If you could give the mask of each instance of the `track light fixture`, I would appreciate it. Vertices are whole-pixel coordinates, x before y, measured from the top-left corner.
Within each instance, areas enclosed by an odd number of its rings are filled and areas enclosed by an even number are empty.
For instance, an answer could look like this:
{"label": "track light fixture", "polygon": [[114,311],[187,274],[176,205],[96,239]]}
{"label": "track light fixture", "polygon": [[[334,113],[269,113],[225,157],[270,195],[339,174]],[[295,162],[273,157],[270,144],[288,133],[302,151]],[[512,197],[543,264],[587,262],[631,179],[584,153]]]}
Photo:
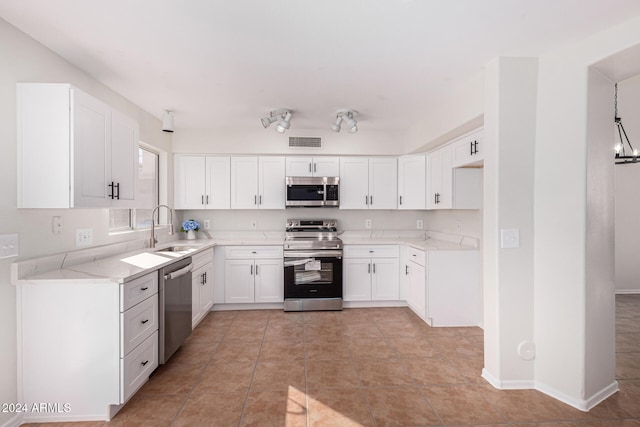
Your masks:
{"label": "track light fixture", "polygon": [[164,132],[168,132],[170,133],[174,132],[173,114],[173,110],[165,110],[163,114],[162,123],[162,129]]}
{"label": "track light fixture", "polygon": [[280,133],[284,133],[290,126],[292,115],[291,111],[287,109],[281,109],[277,110],[274,110],[270,112],[269,116],[263,117],[261,120],[262,125],[267,129],[273,122],[278,122],[276,126],[276,131]]}
{"label": "track light fixture", "polygon": [[336,114],[336,118],[334,122],[331,126],[331,129],[336,132],[340,132],[344,121],[348,133],[355,133],[358,131],[357,122],[354,117],[357,113],[355,110],[338,110]]}

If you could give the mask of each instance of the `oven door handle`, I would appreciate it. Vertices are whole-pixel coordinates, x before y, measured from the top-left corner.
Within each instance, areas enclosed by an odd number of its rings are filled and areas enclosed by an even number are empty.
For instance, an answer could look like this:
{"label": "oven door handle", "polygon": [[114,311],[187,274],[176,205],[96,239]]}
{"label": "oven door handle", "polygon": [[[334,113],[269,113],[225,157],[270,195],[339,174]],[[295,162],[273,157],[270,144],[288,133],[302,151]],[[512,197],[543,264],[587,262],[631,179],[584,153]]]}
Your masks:
{"label": "oven door handle", "polygon": [[309,258],[313,257],[322,258],[342,258],[343,254],[342,250],[323,250],[321,251],[285,251],[284,256],[285,259],[296,258]]}

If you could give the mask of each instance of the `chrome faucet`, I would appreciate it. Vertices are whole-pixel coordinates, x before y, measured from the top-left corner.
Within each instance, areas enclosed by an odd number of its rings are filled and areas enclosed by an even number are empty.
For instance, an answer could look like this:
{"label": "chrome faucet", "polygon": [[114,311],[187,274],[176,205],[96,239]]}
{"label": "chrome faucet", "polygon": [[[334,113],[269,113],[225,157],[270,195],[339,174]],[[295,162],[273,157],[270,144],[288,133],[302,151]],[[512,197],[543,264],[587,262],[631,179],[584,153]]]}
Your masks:
{"label": "chrome faucet", "polygon": [[165,207],[169,210],[168,231],[168,235],[174,235],[174,230],[172,218],[173,211],[168,205],[164,204],[160,204],[153,209],[152,214],[152,221],[150,242],[150,248],[155,248],[156,242],[157,244],[157,239],[155,235],[155,214],[157,210],[161,207]]}

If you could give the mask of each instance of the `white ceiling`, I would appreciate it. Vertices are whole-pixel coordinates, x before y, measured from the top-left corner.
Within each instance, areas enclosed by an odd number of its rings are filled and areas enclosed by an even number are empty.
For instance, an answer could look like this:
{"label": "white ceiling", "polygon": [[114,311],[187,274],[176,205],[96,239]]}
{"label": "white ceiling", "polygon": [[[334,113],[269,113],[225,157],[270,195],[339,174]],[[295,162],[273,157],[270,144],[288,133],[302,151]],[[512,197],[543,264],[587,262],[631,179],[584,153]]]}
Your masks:
{"label": "white ceiling", "polygon": [[348,107],[359,111],[359,128],[377,131],[403,131],[436,107],[455,88],[481,72],[484,64],[498,55],[533,56],[607,28],[640,14],[640,2],[636,0],[190,0],[0,0],[0,16],[159,119],[164,109],[175,109],[175,128],[260,127],[260,118],[276,107],[293,108],[292,129],[328,129],[338,109]]}

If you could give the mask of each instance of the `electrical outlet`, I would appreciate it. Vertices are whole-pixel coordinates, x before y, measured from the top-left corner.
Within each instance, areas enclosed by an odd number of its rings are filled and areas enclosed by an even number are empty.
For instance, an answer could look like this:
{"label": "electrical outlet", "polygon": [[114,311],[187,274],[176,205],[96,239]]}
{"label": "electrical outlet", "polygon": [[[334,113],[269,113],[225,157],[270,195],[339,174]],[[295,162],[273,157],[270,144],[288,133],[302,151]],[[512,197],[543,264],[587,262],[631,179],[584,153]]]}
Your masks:
{"label": "electrical outlet", "polygon": [[367,229],[371,229],[372,227],[372,220],[370,219],[366,219],[365,222],[365,228]]}
{"label": "electrical outlet", "polygon": [[423,229],[424,226],[423,221],[424,220],[417,220],[416,225],[417,229]]}
{"label": "electrical outlet", "polygon": [[257,220],[252,220],[251,223],[251,228],[253,229],[257,229]]}
{"label": "electrical outlet", "polygon": [[92,244],[93,242],[93,229],[89,228],[90,229],[76,229],[76,246],[88,246]]}
{"label": "electrical outlet", "polygon": [[19,255],[19,238],[18,234],[5,234],[0,236],[0,258],[7,258],[17,256]]}
{"label": "electrical outlet", "polygon": [[203,223],[204,229],[208,230],[209,228],[210,230],[210,220],[204,220]]}
{"label": "electrical outlet", "polygon": [[53,216],[52,221],[52,233],[55,234],[61,234],[62,228],[62,217],[60,216]]}

